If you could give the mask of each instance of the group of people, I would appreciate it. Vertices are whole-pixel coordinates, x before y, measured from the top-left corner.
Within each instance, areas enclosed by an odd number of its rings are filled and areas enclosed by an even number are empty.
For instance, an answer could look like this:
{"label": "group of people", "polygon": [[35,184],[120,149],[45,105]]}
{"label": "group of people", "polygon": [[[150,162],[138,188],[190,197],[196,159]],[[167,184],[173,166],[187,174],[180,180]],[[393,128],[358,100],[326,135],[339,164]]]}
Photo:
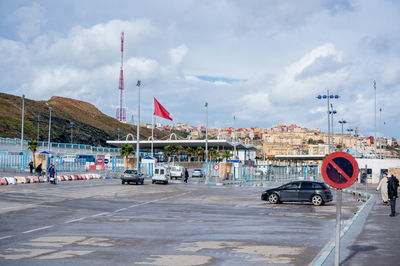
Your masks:
{"label": "group of people", "polygon": [[388,205],[390,203],[391,208],[391,212],[390,216],[393,217],[397,214],[395,210],[396,206],[396,200],[398,196],[397,192],[399,184],[399,180],[393,174],[389,176],[387,172],[386,171],[383,175],[383,177],[379,183],[377,189],[376,187],[377,192],[380,188],[381,192],[381,194],[382,200],[384,205]]}
{"label": "group of people", "polygon": [[[34,168],[35,170],[35,174],[39,177],[41,176],[43,171],[42,167],[42,163],[41,162],[35,169],[34,167],[32,160],[29,164],[30,172],[32,174],[33,174],[33,170]],[[52,183],[56,184],[55,183],[55,175],[56,171],[54,165],[52,164],[50,164],[50,166],[48,170],[49,177],[49,181],[53,181]]]}

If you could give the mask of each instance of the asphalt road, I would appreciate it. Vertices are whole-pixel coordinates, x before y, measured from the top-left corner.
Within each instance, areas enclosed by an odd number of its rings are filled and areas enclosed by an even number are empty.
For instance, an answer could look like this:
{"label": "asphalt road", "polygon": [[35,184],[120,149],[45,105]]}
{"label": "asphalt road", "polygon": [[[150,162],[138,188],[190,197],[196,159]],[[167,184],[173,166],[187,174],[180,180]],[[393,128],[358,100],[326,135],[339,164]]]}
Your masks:
{"label": "asphalt road", "polygon": [[[61,182],[57,185],[43,184],[10,185],[0,187],[0,265],[205,265],[249,265],[284,264],[304,265],[310,263],[333,236],[335,221],[335,202],[316,208],[310,204],[284,204],[272,205],[260,200],[261,191],[266,188],[254,187],[220,187],[197,184],[191,179],[191,184],[184,184],[180,181],[174,181],[167,185],[152,185],[150,180],[146,180],[145,185],[121,185],[120,180],[96,180]],[[349,220],[362,204],[350,196],[344,194],[344,205],[341,213],[344,220]]]}

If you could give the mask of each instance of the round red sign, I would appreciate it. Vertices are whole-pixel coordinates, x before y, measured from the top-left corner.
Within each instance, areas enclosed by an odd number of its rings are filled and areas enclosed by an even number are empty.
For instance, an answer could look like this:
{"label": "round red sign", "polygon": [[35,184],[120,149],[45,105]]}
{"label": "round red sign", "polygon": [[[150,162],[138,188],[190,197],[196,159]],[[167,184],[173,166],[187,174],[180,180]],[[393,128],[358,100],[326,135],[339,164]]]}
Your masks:
{"label": "round red sign", "polygon": [[325,182],[332,187],[337,189],[341,189],[346,188],[352,185],[356,180],[358,176],[359,172],[358,165],[354,157],[347,153],[343,152],[335,152],[328,155],[324,160],[322,164],[321,171]]}
{"label": "round red sign", "polygon": [[98,164],[101,165],[103,164],[103,159],[102,158],[98,158],[97,161]]}

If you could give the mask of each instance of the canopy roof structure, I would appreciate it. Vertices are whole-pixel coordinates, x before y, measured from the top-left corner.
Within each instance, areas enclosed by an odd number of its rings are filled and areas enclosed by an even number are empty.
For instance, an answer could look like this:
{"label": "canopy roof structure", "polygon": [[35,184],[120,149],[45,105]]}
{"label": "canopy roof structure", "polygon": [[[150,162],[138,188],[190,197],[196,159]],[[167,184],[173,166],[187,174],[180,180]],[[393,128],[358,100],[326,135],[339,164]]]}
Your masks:
{"label": "canopy roof structure", "polygon": [[[227,150],[233,150],[235,146],[237,150],[243,150],[258,151],[262,148],[251,144],[247,145],[239,142],[234,143],[226,140],[208,140],[208,148],[217,148]],[[153,142],[154,148],[163,148],[168,145],[173,146],[193,147],[194,148],[201,147],[205,147],[206,143],[206,140],[154,140]],[[108,140],[107,143],[113,145],[120,146],[124,144],[129,144],[136,145],[136,140]],[[140,143],[141,148],[151,148],[152,140],[141,140]]]}

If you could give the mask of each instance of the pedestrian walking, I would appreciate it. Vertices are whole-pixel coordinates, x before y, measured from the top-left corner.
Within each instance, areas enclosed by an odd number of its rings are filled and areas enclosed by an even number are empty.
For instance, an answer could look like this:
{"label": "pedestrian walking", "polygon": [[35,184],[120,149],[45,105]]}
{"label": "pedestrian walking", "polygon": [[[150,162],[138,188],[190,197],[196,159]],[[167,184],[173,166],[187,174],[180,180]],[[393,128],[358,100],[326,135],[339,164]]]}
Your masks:
{"label": "pedestrian walking", "polygon": [[34,166],[32,161],[30,161],[29,166],[30,170],[30,174],[34,174],[33,173]]}
{"label": "pedestrian walking", "polygon": [[56,172],[53,164],[50,164],[50,166],[48,170],[49,175],[49,179],[50,183],[55,184],[56,184],[55,176],[55,172]]}
{"label": "pedestrian walking", "polygon": [[388,205],[389,201],[388,194],[388,185],[387,187],[388,178],[387,178],[388,176],[386,172],[383,174],[383,178],[380,181],[376,189],[376,191],[381,190],[381,197],[384,205]]}
{"label": "pedestrian walking", "polygon": [[391,178],[390,176],[389,179],[389,180],[387,184],[388,190],[388,194],[390,202],[391,208],[391,212],[390,216],[393,217],[396,215],[396,210],[395,212],[396,204],[396,199],[398,196],[397,191],[399,184],[399,182],[397,178],[392,174]]}
{"label": "pedestrian walking", "polygon": [[35,172],[38,176],[39,178],[42,172],[42,163],[41,163],[36,167]]}
{"label": "pedestrian walking", "polygon": [[189,175],[187,170],[185,167],[185,173],[184,182],[187,183],[188,181],[188,179]]}

